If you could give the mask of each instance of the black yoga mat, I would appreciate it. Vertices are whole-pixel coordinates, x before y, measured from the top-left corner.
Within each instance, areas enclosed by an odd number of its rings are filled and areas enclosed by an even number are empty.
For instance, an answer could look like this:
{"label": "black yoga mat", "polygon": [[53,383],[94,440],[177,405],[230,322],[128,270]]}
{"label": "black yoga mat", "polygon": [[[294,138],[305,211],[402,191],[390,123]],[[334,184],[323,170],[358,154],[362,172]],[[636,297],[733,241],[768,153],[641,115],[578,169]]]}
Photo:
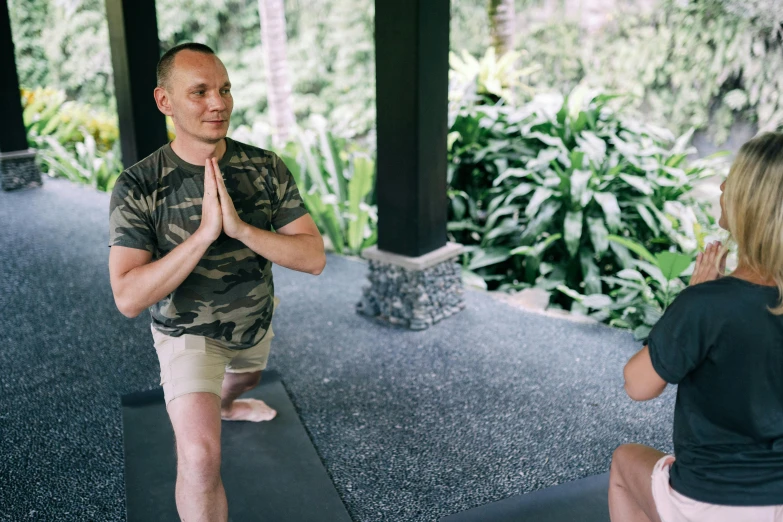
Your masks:
{"label": "black yoga mat", "polygon": [[[279,413],[271,422],[222,422],[222,476],[229,506],[229,520],[235,522],[274,521],[299,522],[352,522],[307,434],[277,374],[270,371],[263,373],[261,385],[242,396],[263,400]],[[122,396],[124,437],[127,522],[178,521],[174,495],[176,472],[173,431],[164,405],[162,389]]]}
{"label": "black yoga mat", "polygon": [[442,518],[440,522],[609,522],[608,499],[609,474],[605,473],[570,482],[530,493],[511,497]]}

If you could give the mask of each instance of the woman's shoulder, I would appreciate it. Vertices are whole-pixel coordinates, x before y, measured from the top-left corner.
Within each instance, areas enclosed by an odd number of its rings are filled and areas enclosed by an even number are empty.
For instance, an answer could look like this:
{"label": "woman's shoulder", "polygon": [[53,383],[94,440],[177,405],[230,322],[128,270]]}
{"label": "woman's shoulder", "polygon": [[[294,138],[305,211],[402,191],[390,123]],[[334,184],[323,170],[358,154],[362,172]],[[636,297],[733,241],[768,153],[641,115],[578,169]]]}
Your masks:
{"label": "woman's shoulder", "polygon": [[687,287],[682,290],[672,305],[681,309],[689,308],[698,311],[708,311],[712,313],[724,306],[736,313],[736,307],[739,302],[759,302],[770,303],[778,299],[779,293],[777,287],[766,286],[757,284],[738,278],[730,276],[725,276],[718,279]]}

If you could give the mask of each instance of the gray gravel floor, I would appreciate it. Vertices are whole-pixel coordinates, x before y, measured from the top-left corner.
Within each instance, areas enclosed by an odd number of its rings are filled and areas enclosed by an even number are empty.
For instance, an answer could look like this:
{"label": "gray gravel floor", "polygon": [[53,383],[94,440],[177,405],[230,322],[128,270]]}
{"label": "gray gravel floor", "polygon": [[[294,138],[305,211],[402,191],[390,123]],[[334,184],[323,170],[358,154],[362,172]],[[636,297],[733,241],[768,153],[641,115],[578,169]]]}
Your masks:
{"label": "gray gravel floor", "polygon": [[[355,521],[435,521],[441,516],[514,495],[607,471],[613,449],[622,442],[642,442],[670,452],[674,389],[651,403],[635,404],[622,391],[622,365],[638,347],[629,334],[602,326],[579,324],[520,311],[479,292],[467,291],[468,310],[421,333],[388,327],[357,315],[353,307],[359,298],[366,270],[364,262],[329,256],[327,270],[318,278],[278,268],[274,275],[282,302],[274,322],[277,335],[269,365],[281,372],[290,395],[342,499]],[[0,194],[0,465],[0,520],[124,520],[123,456],[120,394],[157,387],[158,370],[146,314],[129,321],[115,309],[108,278],[108,194],[46,177],[42,188]]]}

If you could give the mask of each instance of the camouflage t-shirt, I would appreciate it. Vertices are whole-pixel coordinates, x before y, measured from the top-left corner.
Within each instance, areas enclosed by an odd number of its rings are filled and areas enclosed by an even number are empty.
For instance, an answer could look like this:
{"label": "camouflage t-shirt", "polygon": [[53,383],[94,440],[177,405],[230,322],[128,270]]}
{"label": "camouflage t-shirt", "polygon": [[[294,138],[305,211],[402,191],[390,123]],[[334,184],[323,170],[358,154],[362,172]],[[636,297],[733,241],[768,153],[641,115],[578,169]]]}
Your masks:
{"label": "camouflage t-shirt", "polygon": [[[153,327],[164,334],[177,337],[188,333],[218,340],[235,349],[246,349],[258,343],[265,335],[272,319],[274,290],[271,262],[255,253],[241,242],[222,233],[206,252],[190,275],[168,296],[150,307]],[[200,225],[204,190],[204,166],[192,165],[179,158],[168,144],[120,174],[113,189],[110,202],[110,247],[115,245],[146,250],[153,254],[153,261],[162,258],[194,233]],[[219,166],[239,217],[246,223],[263,230],[279,229],[307,213],[290,171],[276,154],[226,138],[227,148]]]}

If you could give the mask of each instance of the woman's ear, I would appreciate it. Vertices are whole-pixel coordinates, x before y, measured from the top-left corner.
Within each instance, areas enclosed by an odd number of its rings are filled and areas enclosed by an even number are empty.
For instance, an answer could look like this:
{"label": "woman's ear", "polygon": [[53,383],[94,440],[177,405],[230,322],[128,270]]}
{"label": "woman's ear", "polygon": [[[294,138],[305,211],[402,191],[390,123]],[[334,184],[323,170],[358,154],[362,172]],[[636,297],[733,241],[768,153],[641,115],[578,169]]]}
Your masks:
{"label": "woman's ear", "polygon": [[161,87],[156,87],[154,91],[154,97],[158,108],[164,115],[171,116],[173,115],[173,111],[171,107],[170,100],[169,96],[165,89]]}

